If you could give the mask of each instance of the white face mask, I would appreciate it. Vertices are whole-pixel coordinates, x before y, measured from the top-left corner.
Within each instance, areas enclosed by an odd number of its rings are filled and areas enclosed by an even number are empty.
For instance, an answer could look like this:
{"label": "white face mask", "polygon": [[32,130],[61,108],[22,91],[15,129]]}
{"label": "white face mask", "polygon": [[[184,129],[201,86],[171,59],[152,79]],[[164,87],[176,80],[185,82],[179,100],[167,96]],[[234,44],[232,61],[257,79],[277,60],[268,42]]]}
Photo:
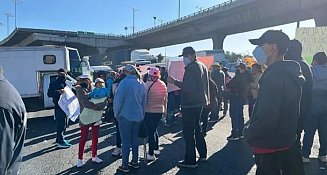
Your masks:
{"label": "white face mask", "polygon": [[264,50],[263,47],[259,46],[258,46],[254,49],[253,54],[253,55],[257,61],[257,62],[259,65],[263,65],[267,63],[267,55]]}
{"label": "white face mask", "polygon": [[183,57],[183,61],[185,66],[189,65],[191,62],[192,61],[188,58],[186,57]]}

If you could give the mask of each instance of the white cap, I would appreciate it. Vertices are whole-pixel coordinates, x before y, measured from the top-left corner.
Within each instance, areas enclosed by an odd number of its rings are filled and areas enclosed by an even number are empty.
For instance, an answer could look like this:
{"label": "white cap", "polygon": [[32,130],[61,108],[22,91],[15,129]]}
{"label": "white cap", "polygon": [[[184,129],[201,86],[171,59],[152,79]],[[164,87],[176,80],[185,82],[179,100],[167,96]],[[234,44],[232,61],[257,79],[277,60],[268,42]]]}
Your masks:
{"label": "white cap", "polygon": [[82,75],[78,77],[81,79],[91,79],[90,75],[88,74],[82,74]]}
{"label": "white cap", "polygon": [[99,82],[104,83],[105,83],[103,79],[101,78],[96,78],[95,83],[95,84]]}

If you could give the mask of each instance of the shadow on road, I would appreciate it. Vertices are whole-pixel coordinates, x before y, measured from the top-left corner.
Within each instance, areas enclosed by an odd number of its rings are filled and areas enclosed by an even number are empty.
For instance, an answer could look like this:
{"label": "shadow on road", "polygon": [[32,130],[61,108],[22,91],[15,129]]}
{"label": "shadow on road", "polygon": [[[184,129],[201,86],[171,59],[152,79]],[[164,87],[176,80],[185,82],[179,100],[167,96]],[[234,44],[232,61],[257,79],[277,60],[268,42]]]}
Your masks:
{"label": "shadow on road", "polygon": [[249,147],[245,142],[246,141],[240,140],[242,141],[229,142],[219,151],[214,154],[208,158],[207,162],[199,163],[199,167],[195,169],[187,169],[183,168],[178,171],[176,175],[186,175],[190,174],[195,175],[201,175],[203,174],[208,175],[241,174],[239,175],[247,174],[251,169],[254,165],[254,159],[252,155],[251,149]]}

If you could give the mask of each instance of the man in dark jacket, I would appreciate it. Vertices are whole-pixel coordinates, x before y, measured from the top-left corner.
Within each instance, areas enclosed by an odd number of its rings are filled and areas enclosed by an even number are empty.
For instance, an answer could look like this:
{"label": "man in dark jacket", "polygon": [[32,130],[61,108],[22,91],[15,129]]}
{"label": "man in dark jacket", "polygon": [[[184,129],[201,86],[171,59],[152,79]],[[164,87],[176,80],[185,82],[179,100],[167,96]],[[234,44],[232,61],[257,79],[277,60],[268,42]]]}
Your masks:
{"label": "man in dark jacket", "polygon": [[214,113],[210,115],[212,116],[211,119],[213,121],[217,120],[219,116],[218,116],[221,109],[222,108],[223,92],[225,84],[225,74],[221,69],[221,65],[218,63],[214,63],[212,67],[213,69],[211,73],[211,77],[212,79],[215,83],[217,87],[217,94],[218,106],[214,106],[215,108],[213,111]]}
{"label": "man in dark jacket", "polygon": [[209,90],[208,71],[204,64],[196,60],[195,50],[191,47],[185,47],[182,54],[185,67],[185,73],[182,81],[177,80],[172,77],[168,77],[168,83],[172,83],[180,88],[181,88],[181,103],[183,119],[183,134],[186,145],[185,155],[184,160],[179,162],[179,166],[189,168],[197,168],[196,155],[195,146],[199,153],[200,157],[200,161],[206,161],[207,156],[207,152],[206,143],[203,134],[201,133],[200,122],[201,112],[203,107],[209,104]]}
{"label": "man in dark jacket", "polygon": [[57,79],[53,82],[50,83],[49,88],[47,94],[48,96],[53,98],[53,102],[55,105],[54,109],[55,113],[54,112],[56,122],[57,134],[56,142],[59,148],[68,148],[72,145],[65,140],[64,139],[64,134],[66,129],[67,117],[63,110],[62,110],[58,104],[59,99],[61,94],[64,93],[64,89],[66,85],[65,81],[67,72],[65,69],[59,69],[58,71],[58,75]]}
{"label": "man in dark jacket", "polygon": [[291,60],[295,61],[299,63],[303,74],[306,80],[305,84],[302,88],[302,93],[300,107],[300,115],[298,120],[297,133],[297,140],[299,148],[301,148],[301,142],[300,140],[304,125],[305,117],[307,114],[309,107],[311,103],[311,93],[313,82],[313,77],[311,69],[308,63],[303,59],[301,55],[302,53],[302,45],[298,40],[294,39],[295,40],[291,40],[290,48],[289,48],[288,52],[285,56],[285,60]]}
{"label": "man in dark jacket", "polygon": [[231,134],[227,139],[231,141],[240,140],[238,139],[243,138],[243,137],[242,133],[244,128],[244,119],[243,108],[246,101],[249,93],[250,91],[250,84],[253,80],[252,76],[251,75],[248,71],[244,63],[239,63],[236,68],[239,72],[239,73],[235,75],[235,77],[225,86],[231,91],[230,100],[230,115],[232,123],[232,130]]}
{"label": "man in dark jacket", "polygon": [[17,175],[22,160],[21,151],[23,147],[25,137],[26,129],[26,123],[27,119],[25,107],[21,98],[19,94],[15,88],[3,77],[3,72],[0,64],[0,91],[1,89],[0,98],[0,175]]}
{"label": "man in dark jacket", "polygon": [[296,142],[297,130],[297,122],[299,115],[300,108],[301,90],[305,80],[298,63],[294,61],[284,61],[283,58],[287,51],[290,43],[290,39],[284,32],[271,30],[265,33],[258,39],[250,40],[251,44],[258,45],[253,54],[259,64],[266,64],[268,67],[259,82],[260,86],[259,93],[252,117],[249,126],[245,128],[244,135],[248,143],[253,149],[257,166],[257,174],[295,174],[300,175],[304,174],[304,170],[300,152]]}

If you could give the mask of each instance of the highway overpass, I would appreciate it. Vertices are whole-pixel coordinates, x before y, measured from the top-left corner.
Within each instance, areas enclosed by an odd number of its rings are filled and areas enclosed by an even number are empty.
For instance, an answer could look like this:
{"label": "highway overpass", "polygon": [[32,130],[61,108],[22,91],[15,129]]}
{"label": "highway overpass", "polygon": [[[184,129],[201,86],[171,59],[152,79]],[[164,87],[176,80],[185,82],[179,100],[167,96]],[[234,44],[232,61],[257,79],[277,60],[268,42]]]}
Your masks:
{"label": "highway overpass", "polygon": [[53,44],[65,45],[77,48],[80,50],[81,55],[93,55],[102,58],[106,56],[113,59],[114,63],[119,63],[120,61],[127,60],[129,56],[129,52],[134,49],[139,49],[143,48],[148,49],[207,39],[213,39],[213,49],[219,49],[223,48],[223,43],[226,36],[284,24],[311,19],[315,19],[317,26],[327,26],[327,0],[231,0],[226,2],[178,19],[165,23],[161,25],[138,32],[132,35],[125,36],[107,35],[88,32],[78,32],[51,30],[38,29],[16,28],[9,37],[0,42],[0,46],[27,46]]}

